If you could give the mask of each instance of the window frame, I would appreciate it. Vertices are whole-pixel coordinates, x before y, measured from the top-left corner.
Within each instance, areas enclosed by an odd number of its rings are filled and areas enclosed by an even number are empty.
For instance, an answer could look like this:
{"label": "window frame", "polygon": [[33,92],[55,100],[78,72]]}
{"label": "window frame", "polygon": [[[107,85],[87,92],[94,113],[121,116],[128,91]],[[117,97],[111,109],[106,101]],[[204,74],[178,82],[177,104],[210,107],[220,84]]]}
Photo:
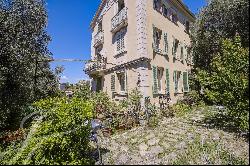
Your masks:
{"label": "window frame", "polygon": [[158,87],[157,85],[158,93],[163,93],[163,82],[164,68],[160,67],[157,67],[157,81]]}

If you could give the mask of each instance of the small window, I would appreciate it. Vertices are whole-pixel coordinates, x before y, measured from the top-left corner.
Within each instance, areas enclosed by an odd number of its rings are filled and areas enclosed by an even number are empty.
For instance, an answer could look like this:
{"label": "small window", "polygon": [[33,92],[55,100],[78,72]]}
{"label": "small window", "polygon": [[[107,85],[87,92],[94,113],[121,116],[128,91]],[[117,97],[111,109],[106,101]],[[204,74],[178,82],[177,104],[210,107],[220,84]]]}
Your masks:
{"label": "small window", "polygon": [[179,40],[177,39],[173,39],[175,40],[174,43],[174,54],[176,54],[178,49],[179,44]]}
{"label": "small window", "polygon": [[157,49],[161,48],[160,47],[160,43],[161,39],[162,31],[158,29],[155,27],[154,28],[154,37],[153,35],[154,41],[154,47]]}
{"label": "small window", "polygon": [[163,71],[164,69],[160,67],[157,68],[157,73],[158,87],[158,92],[162,92],[163,90],[162,79],[163,81]]}
{"label": "small window", "polygon": [[166,17],[170,16],[168,14],[168,10],[166,6],[164,4],[163,9],[163,15]]}
{"label": "small window", "polygon": [[118,12],[120,12],[125,6],[124,0],[118,0]]}
{"label": "small window", "polygon": [[176,25],[178,21],[178,17],[176,13],[174,14],[172,14],[172,23],[173,21]]}
{"label": "small window", "polygon": [[120,92],[125,92],[125,79],[126,81],[125,77],[125,73],[119,73],[118,76],[119,84],[120,88]]}
{"label": "small window", "polygon": [[185,30],[188,34],[190,30],[190,25],[189,21],[186,21],[185,27],[186,29]]}
{"label": "small window", "polygon": [[101,47],[103,46],[100,46],[96,48],[96,56],[102,55],[101,54],[101,52],[103,48]]}
{"label": "small window", "polygon": [[98,24],[98,32],[101,32],[102,30],[102,22],[101,20]]}
{"label": "small window", "polygon": [[160,13],[161,9],[161,0],[154,0],[154,4],[153,5],[155,10],[159,11]]}

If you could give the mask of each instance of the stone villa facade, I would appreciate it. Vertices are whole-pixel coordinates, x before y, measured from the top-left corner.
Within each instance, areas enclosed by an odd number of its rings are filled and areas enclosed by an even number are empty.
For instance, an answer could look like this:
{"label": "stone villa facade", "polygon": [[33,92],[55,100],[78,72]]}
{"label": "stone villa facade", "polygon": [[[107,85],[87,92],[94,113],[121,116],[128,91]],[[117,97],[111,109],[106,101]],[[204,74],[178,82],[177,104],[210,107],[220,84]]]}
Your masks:
{"label": "stone villa facade", "polygon": [[173,102],[176,102],[178,98],[189,92],[188,76],[192,66],[192,58],[189,48],[190,44],[189,27],[191,23],[195,21],[195,17],[181,0],[102,0],[102,1],[91,23],[92,34],[91,55],[91,61],[85,65],[85,72],[92,78],[91,85],[93,91],[104,91],[115,101],[121,100],[127,97],[129,92],[133,89],[138,88],[144,97],[150,97],[152,102],[157,103],[159,96],[169,93]]}

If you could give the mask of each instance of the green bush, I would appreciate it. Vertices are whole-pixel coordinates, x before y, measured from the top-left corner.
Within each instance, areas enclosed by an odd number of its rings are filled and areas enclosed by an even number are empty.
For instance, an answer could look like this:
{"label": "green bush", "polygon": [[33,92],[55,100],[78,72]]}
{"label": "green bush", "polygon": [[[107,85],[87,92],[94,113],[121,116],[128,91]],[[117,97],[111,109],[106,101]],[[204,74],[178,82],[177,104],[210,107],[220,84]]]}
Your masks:
{"label": "green bush", "polygon": [[18,147],[10,147],[7,151],[4,156],[3,164],[44,164],[48,165],[57,164],[63,165],[67,164],[78,165],[93,164],[93,160],[91,158],[89,154],[90,149],[89,146],[90,123],[84,123],[88,120],[90,122],[93,116],[93,104],[90,102],[82,99],[76,98],[69,99],[65,98],[50,98],[35,103],[34,105],[38,110],[42,110],[41,114],[44,119],[35,121],[30,129],[30,131],[25,141],[21,143]]}
{"label": "green bush", "polygon": [[212,61],[211,66],[212,71],[210,73],[206,70],[199,70],[198,75],[198,79],[204,89],[204,94],[207,99],[213,103],[225,106],[229,110],[227,116],[234,117],[236,125],[240,126],[241,130],[247,131],[249,128],[248,122],[249,116],[249,53],[249,48],[243,48],[241,45],[241,41],[239,37],[237,37],[233,40],[226,39],[222,43],[222,51],[215,56]]}

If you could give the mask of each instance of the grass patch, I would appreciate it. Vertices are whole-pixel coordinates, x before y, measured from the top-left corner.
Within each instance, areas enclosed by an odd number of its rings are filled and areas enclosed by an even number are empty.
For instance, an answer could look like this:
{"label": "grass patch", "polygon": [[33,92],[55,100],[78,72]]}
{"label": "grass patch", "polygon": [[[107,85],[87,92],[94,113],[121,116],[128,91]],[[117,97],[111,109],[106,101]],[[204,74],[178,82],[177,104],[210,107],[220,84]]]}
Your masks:
{"label": "grass patch", "polygon": [[195,138],[194,142],[190,143],[187,148],[187,150],[178,156],[177,159],[172,162],[173,165],[180,165],[207,164],[218,165],[216,164],[223,165],[247,165],[247,161],[244,159],[235,156],[227,151],[227,150],[220,146],[219,142],[212,141],[206,140],[201,140],[200,136],[199,136]]}

